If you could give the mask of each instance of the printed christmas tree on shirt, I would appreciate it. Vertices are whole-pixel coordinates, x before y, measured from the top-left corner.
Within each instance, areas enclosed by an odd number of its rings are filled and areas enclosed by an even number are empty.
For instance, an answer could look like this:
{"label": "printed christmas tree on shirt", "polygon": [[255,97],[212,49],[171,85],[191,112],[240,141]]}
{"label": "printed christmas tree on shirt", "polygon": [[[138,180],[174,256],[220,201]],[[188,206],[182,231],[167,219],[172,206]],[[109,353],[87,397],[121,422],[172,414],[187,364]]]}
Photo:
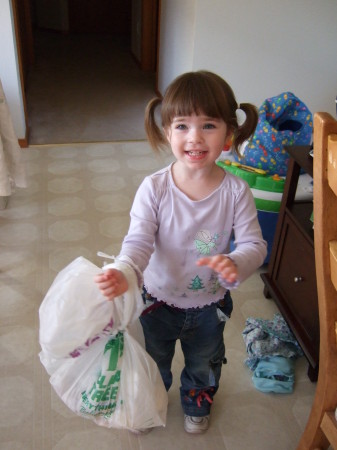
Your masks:
{"label": "printed christmas tree on shirt", "polygon": [[205,287],[203,284],[203,283],[199,276],[198,275],[193,279],[192,280],[190,286],[189,285],[188,289],[196,291],[202,289],[206,288]]}

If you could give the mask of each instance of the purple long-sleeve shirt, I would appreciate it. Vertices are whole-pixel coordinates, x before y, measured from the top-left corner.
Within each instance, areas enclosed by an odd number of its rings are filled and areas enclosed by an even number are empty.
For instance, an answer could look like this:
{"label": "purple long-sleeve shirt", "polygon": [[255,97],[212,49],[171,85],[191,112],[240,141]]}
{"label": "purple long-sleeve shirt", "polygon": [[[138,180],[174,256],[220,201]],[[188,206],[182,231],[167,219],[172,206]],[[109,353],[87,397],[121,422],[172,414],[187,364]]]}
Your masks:
{"label": "purple long-sleeve shirt", "polygon": [[[249,187],[245,181],[227,172],[220,186],[205,199],[196,201],[192,200],[177,188],[172,179],[171,165],[147,177],[137,191],[131,211],[131,221],[128,233],[124,240],[120,254],[118,258],[122,260],[130,259],[141,280],[143,274],[145,287],[151,295],[171,305],[182,308],[201,307],[217,301],[223,297],[227,289],[236,287],[256,270],[263,262],[266,256],[266,243],[263,239],[257,217],[257,213],[253,197]],[[196,261],[203,256],[211,256],[217,254],[226,254],[234,261],[238,269],[238,278],[235,284],[228,284],[210,268],[196,265]],[[230,239],[234,231],[236,249],[230,252]]]}

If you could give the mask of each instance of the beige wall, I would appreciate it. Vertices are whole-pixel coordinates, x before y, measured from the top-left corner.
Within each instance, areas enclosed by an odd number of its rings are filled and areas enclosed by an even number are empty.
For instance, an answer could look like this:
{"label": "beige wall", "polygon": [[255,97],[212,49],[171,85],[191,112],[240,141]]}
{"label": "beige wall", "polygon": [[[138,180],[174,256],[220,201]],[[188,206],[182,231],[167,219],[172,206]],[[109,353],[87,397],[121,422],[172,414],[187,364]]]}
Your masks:
{"label": "beige wall", "polygon": [[195,29],[195,22],[196,0],[161,0],[160,36],[159,59],[158,88],[162,93],[169,83],[178,75],[184,72],[192,70],[193,64]]}
{"label": "beige wall", "polygon": [[326,111],[335,116],[335,98],[337,94],[337,2],[333,0],[253,0],[187,0],[183,2],[176,0],[162,0],[162,20],[164,27],[161,37],[161,44],[159,74],[159,85],[161,93],[175,76],[187,70],[207,69],[217,72],[231,84],[239,102],[250,101],[259,106],[265,98],[289,90],[302,99],[312,111]]}
{"label": "beige wall", "polygon": [[[162,93],[174,77],[188,70],[207,69],[215,71],[228,80],[235,91],[238,101],[250,101],[258,105],[266,98],[277,94],[285,90],[291,90],[306,103],[312,111],[326,111],[335,116],[335,98],[337,94],[337,0],[332,0],[183,0],[162,0],[158,86]],[[9,105],[18,138],[24,138],[26,133],[24,118],[21,88],[19,80],[10,0],[0,0],[0,76]]]}

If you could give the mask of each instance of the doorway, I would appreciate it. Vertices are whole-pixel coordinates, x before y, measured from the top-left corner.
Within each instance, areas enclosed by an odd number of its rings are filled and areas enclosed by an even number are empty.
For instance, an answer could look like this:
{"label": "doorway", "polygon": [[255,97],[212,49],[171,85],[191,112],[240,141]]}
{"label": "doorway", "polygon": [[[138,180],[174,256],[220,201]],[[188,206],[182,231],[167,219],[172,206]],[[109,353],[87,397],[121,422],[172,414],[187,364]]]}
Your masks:
{"label": "doorway", "polygon": [[[143,124],[144,109],[148,100],[156,94],[157,44],[159,8],[159,0],[101,0],[94,2],[87,0],[26,0],[19,2],[15,0],[17,37],[21,44],[18,49],[22,82],[25,94],[26,123],[29,131],[28,138],[29,145],[80,142],[95,142],[146,139]],[[28,42],[29,26],[31,30],[31,46]]]}

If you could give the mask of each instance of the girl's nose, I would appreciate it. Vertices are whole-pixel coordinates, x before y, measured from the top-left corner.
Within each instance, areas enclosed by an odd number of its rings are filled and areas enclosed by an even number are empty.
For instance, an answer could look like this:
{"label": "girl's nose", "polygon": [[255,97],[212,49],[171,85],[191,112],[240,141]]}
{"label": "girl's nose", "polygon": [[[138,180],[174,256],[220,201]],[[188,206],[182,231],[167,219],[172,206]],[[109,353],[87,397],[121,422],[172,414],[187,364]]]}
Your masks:
{"label": "girl's nose", "polygon": [[191,128],[189,135],[189,141],[194,143],[201,142],[202,140],[202,131],[197,128]]}

